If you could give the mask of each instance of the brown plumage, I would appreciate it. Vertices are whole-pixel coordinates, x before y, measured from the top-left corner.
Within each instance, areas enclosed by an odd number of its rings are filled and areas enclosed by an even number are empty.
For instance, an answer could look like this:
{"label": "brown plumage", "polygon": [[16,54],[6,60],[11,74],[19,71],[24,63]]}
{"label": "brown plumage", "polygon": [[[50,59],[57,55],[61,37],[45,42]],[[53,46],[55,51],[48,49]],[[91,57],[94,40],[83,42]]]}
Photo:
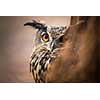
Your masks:
{"label": "brown plumage", "polygon": [[[99,80],[99,73],[98,46],[98,34],[99,32],[98,27],[99,23],[98,20],[100,20],[98,17],[71,17],[73,18],[77,18],[77,20],[72,19],[71,25],[68,27],[67,27],[66,31],[62,32],[58,35],[59,32],[58,29],[60,28],[55,28],[53,29],[58,31],[50,31],[51,33],[51,37],[53,36],[54,39],[58,41],[54,42],[56,44],[53,44],[52,48],[50,47],[49,49],[47,48],[48,44],[44,43],[41,47],[40,45],[44,42],[41,42],[41,44],[39,44],[39,48],[37,48],[33,52],[33,54],[31,60],[30,65],[32,69],[31,69],[35,82],[98,82]],[[39,31],[39,34],[41,34],[45,31],[47,34],[47,28],[45,24],[42,24],[45,26],[45,30]],[[42,57],[38,55],[40,53],[41,55],[41,50],[44,55],[42,55]],[[55,33],[57,37],[54,37]],[[37,42],[36,46],[37,47],[38,43]],[[59,49],[57,50],[55,52],[55,49]],[[38,60],[41,58],[43,60]],[[64,28],[65,27],[61,28],[63,30]],[[37,53],[34,54],[34,52],[37,52]],[[63,35],[60,34],[64,33],[63,34]],[[62,45],[57,45],[60,44]],[[35,57],[35,62],[34,60]],[[39,30],[41,30],[40,28]],[[54,35],[52,35],[53,33]],[[58,37],[59,35],[59,39]],[[53,57],[54,55],[54,59]],[[41,63],[42,61],[42,65]],[[43,64],[44,62],[44,66]],[[44,45],[45,44],[45,47]],[[49,63],[46,63],[47,62]]]}
{"label": "brown plumage", "polygon": [[[97,25],[100,25],[98,21],[100,20],[100,19],[98,20],[97,21],[98,17],[90,17],[89,19],[82,23],[79,23],[75,25],[70,26],[63,38],[64,45],[58,53],[59,57],[49,65],[49,69],[46,79],[47,77],[47,82],[98,82],[99,80],[99,66],[98,49],[98,33],[99,26]],[[68,35],[69,33],[69,37]]]}

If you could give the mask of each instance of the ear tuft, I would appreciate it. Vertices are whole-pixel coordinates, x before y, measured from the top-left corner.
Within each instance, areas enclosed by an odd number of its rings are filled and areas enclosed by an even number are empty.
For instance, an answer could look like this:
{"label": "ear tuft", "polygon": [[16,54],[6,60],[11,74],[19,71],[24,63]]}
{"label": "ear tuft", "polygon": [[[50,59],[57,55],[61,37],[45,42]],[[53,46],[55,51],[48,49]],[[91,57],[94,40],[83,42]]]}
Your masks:
{"label": "ear tuft", "polygon": [[37,22],[36,20],[32,20],[32,22],[28,22],[23,25],[26,26],[30,26],[40,30],[46,31],[47,30],[47,26],[45,24]]}

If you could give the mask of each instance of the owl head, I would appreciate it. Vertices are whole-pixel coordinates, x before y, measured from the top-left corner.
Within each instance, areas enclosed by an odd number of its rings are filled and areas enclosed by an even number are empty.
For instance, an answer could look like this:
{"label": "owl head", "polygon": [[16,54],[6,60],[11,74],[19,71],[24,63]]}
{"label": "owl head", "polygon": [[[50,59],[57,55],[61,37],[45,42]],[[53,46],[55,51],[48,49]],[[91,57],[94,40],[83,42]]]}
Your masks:
{"label": "owl head", "polygon": [[30,71],[31,71],[34,78],[35,82],[45,82],[45,78],[48,71],[48,64],[52,62],[52,60],[56,59],[57,55],[56,54],[57,50],[59,50],[59,49],[63,44],[62,40],[65,32],[67,29],[67,27],[65,26],[53,26],[47,25],[43,23],[41,23],[35,20],[31,21],[33,22],[28,22],[23,25],[26,26],[31,26],[31,27],[36,29],[37,30],[35,34],[34,32],[34,36],[33,40],[34,40],[33,46],[34,46],[31,58],[30,65]]}

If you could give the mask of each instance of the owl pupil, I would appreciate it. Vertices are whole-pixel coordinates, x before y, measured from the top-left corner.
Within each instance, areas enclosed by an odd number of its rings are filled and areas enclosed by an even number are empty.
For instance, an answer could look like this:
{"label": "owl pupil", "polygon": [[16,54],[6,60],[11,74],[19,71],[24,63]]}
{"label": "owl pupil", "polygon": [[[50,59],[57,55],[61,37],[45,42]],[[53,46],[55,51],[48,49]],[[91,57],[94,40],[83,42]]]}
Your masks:
{"label": "owl pupil", "polygon": [[46,33],[45,35],[45,39],[48,39],[48,35]]}

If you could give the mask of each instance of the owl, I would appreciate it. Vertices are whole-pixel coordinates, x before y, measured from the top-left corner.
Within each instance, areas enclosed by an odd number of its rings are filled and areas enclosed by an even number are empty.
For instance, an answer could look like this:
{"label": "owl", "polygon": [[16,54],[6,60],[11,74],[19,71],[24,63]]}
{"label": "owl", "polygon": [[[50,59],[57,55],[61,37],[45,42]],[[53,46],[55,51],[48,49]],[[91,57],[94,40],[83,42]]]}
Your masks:
{"label": "owl", "polygon": [[48,67],[49,63],[51,63],[58,55],[56,53],[63,44],[62,39],[66,30],[67,30],[67,26],[53,26],[47,25],[43,23],[41,23],[35,20],[31,21],[33,22],[28,22],[23,25],[26,26],[30,26],[36,29],[37,31],[38,32],[34,33],[34,44],[33,44],[34,46],[31,58],[30,65],[30,70],[32,73],[33,77],[36,83],[37,82],[46,82],[46,76],[48,72]]}
{"label": "owl", "polygon": [[32,22],[28,22],[24,25],[26,26],[30,26],[36,29],[37,30],[34,34],[33,50],[30,62],[30,70],[32,74],[35,81],[35,82],[39,83],[40,82],[75,82],[97,82],[98,80],[98,52],[97,54],[98,46],[97,36],[98,31],[97,27],[99,26],[98,23],[97,17],[89,17],[89,19],[87,20],[83,19],[77,20],[78,21],[74,23],[69,25],[70,26],[56,26],[50,25],[52,26],[33,20]]}

